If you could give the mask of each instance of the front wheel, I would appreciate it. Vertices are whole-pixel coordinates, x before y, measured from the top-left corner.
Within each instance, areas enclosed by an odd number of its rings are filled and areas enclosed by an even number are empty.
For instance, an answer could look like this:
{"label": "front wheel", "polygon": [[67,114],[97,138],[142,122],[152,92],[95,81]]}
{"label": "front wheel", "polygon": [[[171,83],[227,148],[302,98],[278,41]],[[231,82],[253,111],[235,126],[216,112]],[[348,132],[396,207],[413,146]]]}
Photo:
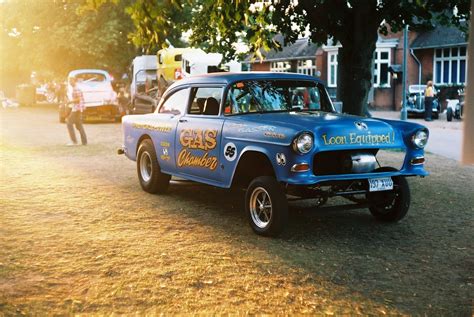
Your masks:
{"label": "front wheel", "polygon": [[[404,218],[409,209],[410,203],[410,191],[408,183],[405,177],[401,176],[392,177],[394,185],[393,190],[389,191],[372,192],[367,194],[367,198],[370,204],[369,209],[371,213],[377,220],[387,222],[396,222]],[[392,171],[396,169],[388,167],[384,167],[374,170],[377,172],[383,172]]]}
{"label": "front wheel", "polygon": [[250,225],[254,232],[260,235],[273,237],[279,235],[282,231],[287,222],[288,216],[288,206],[285,192],[274,177],[266,176],[262,176],[254,179],[248,187],[245,197],[245,201],[246,211]]}
{"label": "front wheel", "polygon": [[164,193],[168,189],[171,176],[163,173],[162,173],[159,165],[157,159],[155,150],[152,142],[150,139],[146,139],[140,143],[137,155],[137,171],[140,184],[143,190],[150,193]]}

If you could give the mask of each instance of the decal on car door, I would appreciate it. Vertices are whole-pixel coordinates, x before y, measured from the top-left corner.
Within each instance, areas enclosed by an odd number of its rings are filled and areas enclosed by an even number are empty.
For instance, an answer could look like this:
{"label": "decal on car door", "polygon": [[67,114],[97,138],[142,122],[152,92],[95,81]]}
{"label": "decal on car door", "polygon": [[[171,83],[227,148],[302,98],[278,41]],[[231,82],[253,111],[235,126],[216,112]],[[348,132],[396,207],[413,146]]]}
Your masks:
{"label": "decal on car door", "polygon": [[[180,132],[179,141],[182,147],[177,157],[177,167],[192,167],[205,168],[213,171],[218,167],[218,157],[210,152],[216,147],[218,131],[217,130],[187,129],[182,129]],[[192,150],[202,150],[200,151],[190,151]]]}

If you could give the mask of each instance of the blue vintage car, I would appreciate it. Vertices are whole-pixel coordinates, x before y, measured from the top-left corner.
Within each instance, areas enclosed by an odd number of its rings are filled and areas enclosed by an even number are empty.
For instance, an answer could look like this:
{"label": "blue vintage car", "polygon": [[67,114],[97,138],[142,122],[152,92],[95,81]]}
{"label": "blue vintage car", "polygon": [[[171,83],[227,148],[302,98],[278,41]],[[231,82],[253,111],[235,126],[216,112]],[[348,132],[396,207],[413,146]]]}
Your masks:
{"label": "blue vintage car", "polygon": [[[245,73],[218,73],[187,78],[174,84],[167,90],[154,114],[123,117],[124,146],[118,152],[137,162],[138,177],[142,188],[149,193],[165,193],[173,176],[223,188],[241,187],[246,189],[245,208],[251,228],[259,235],[276,236],[285,228],[288,216],[288,199],[315,199],[315,205],[319,207],[331,197],[342,196],[356,202],[356,208],[367,207],[378,220],[392,222],[402,219],[410,207],[410,192],[405,176],[424,176],[428,174],[424,169],[424,148],[428,139],[428,130],[422,125],[407,122],[367,118],[336,113],[323,84],[313,77],[297,74],[283,73],[249,72]],[[378,153],[383,150],[404,151],[405,157],[399,168],[378,165]]]}

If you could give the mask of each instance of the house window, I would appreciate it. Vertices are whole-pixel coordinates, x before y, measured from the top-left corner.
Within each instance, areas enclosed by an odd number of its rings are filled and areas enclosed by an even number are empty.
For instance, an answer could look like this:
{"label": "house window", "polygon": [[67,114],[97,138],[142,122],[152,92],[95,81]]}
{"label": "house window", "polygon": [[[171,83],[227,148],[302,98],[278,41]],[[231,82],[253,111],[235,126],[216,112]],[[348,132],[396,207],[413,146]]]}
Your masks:
{"label": "house window", "polygon": [[338,65],[337,56],[337,52],[330,52],[332,53],[328,53],[328,76],[327,80],[329,88],[330,87],[336,87],[337,85],[337,69]]}
{"label": "house window", "polygon": [[466,47],[451,47],[453,48],[435,49],[434,62],[434,82],[437,84],[464,84],[466,81],[467,63],[466,65],[467,56]]}
{"label": "house window", "polygon": [[374,87],[390,87],[390,75],[389,71],[390,61],[390,49],[377,49],[374,55],[374,68],[373,79]]}
{"label": "house window", "polygon": [[283,61],[281,62],[272,62],[271,64],[270,71],[273,72],[289,72],[291,68],[291,64],[287,61]]}
{"label": "house window", "polygon": [[309,59],[307,60],[298,60],[297,65],[297,73],[313,76],[315,76],[316,68],[316,67],[313,60]]}

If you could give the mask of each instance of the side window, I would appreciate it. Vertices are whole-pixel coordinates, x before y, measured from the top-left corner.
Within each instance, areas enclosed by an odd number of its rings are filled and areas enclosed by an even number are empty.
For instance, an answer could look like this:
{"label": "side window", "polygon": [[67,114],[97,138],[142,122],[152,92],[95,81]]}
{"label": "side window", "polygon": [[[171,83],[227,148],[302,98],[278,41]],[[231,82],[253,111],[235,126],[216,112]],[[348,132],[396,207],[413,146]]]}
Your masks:
{"label": "side window", "polygon": [[184,114],[187,104],[189,93],[189,88],[186,88],[175,92],[169,97],[164,102],[159,109],[159,113],[171,113],[175,115]]}
{"label": "side window", "polygon": [[192,100],[188,113],[196,115],[218,115],[220,107],[222,96],[223,87],[201,87],[199,88],[192,88],[191,96]]}

